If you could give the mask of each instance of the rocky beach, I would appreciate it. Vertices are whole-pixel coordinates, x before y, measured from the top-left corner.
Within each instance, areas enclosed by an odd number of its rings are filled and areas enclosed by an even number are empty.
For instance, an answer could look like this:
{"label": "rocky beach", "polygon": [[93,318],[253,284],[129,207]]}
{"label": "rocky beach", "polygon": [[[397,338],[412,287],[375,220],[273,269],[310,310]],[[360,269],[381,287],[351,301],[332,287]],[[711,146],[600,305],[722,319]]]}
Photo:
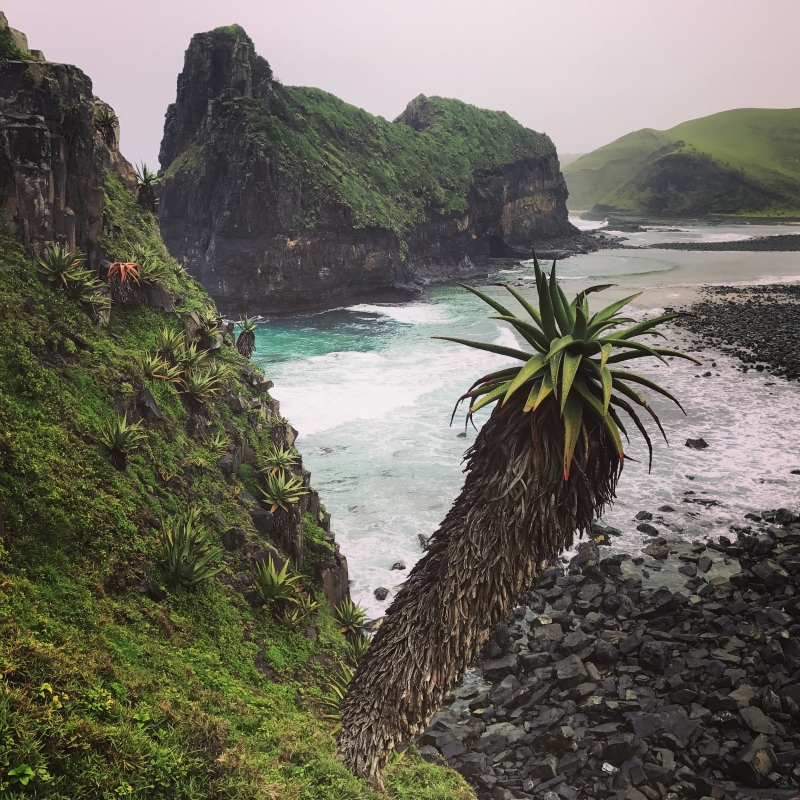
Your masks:
{"label": "rocky beach", "polygon": [[800,796],[800,518],[788,508],[751,514],[718,540],[681,542],[669,536],[668,525],[679,514],[689,514],[699,499],[688,492],[681,510],[668,506],[638,513],[632,523],[643,536],[643,557],[615,554],[611,544],[617,531],[597,525],[569,561],[547,567],[512,615],[488,640],[481,660],[420,738],[421,750],[428,758],[443,758],[469,779],[481,799],[510,800],[515,798],[648,800],[693,798],[789,800]]}
{"label": "rocky beach", "polygon": [[734,241],[704,242],[668,242],[649,245],[649,249],[660,249],[715,252],[791,252],[800,251],[800,234],[781,234],[783,235],[762,236],[749,239]]}
{"label": "rocky beach", "polygon": [[[687,309],[690,315],[680,319],[679,324],[711,345],[737,357],[743,362],[741,370],[755,369],[759,371],[769,370],[772,374],[796,380],[800,374],[800,342],[797,336],[797,316],[800,305],[800,284],[771,284],[765,285],[704,287],[704,298]],[[746,241],[724,244],[747,244]]]}
{"label": "rocky beach", "polygon": [[[795,507],[753,511],[730,525],[728,535],[687,541],[678,532],[719,501],[687,488],[680,504],[639,510],[624,531],[597,523],[571,556],[547,567],[507,620],[488,640],[479,660],[420,739],[421,751],[428,759],[443,759],[469,779],[481,800],[600,800],[683,800],[687,798],[789,800],[800,796],[800,518]],[[800,286],[705,287],[703,296],[679,322],[698,346],[708,345],[741,358],[741,371],[754,369],[796,379],[796,312]],[[616,537],[641,535],[641,555],[615,552]],[[704,440],[687,439],[686,446],[697,450],[706,446]]]}

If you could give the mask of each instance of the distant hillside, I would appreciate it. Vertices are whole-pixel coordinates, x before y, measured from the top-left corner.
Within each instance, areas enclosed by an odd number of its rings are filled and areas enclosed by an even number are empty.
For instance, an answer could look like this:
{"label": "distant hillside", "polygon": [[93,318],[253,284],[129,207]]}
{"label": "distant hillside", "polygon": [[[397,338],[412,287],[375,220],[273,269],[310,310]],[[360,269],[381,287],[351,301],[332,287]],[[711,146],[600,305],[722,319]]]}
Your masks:
{"label": "distant hillside", "polygon": [[774,216],[800,216],[800,109],[737,109],[686,122],[665,131],[643,129],[626,135],[564,166],[563,171],[569,190],[568,208],[575,209],[615,210],[661,214],[720,214]]}
{"label": "distant hillside", "polygon": [[580,153],[560,153],[559,156],[559,162],[562,168],[572,163],[586,154]]}

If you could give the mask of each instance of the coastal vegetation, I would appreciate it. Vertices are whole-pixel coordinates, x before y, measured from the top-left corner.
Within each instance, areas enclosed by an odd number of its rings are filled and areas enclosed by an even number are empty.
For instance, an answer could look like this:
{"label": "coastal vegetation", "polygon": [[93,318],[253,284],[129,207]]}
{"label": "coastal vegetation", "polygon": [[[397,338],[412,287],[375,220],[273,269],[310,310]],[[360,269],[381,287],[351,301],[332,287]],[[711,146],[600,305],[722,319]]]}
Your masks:
{"label": "coastal vegetation", "polygon": [[[234,154],[244,140],[251,140],[276,166],[303,179],[314,194],[317,207],[332,202],[348,208],[356,228],[379,226],[403,235],[413,224],[423,222],[428,208],[443,213],[464,211],[476,171],[491,169],[517,160],[556,154],[550,137],[523,127],[505,112],[483,110],[454,99],[421,96],[409,104],[409,109],[394,122],[375,116],[317,88],[289,87],[275,82],[269,98],[248,97],[231,100],[230,119],[221,120],[214,130],[222,137],[235,135],[227,151]],[[170,164],[163,164],[166,183],[179,173],[191,173],[201,168],[200,141],[192,140]],[[314,214],[296,222],[297,226],[315,228]]]}
{"label": "coastal vegetation", "polygon": [[675,214],[716,214],[758,216],[800,216],[800,109],[751,109],[732,110],[685,122],[668,130],[643,129],[626,135],[566,165],[563,170],[570,193],[567,205],[573,209],[617,210],[638,213]]}
{"label": "coastal vegetation", "polygon": [[[105,182],[107,225],[102,247],[116,266],[106,275],[88,271],[79,253],[50,246],[35,260],[5,231],[0,231],[0,470],[0,793],[5,797],[313,798],[378,800],[367,784],[349,773],[335,754],[334,724],[322,699],[340,677],[340,663],[352,663],[352,651],[323,595],[310,558],[302,564],[285,563],[283,580],[298,588],[289,614],[279,614],[244,599],[242,577],[263,588],[249,555],[266,544],[251,522],[257,469],[278,465],[288,484],[297,484],[301,468],[298,455],[276,447],[272,436],[287,425],[281,417],[261,415],[257,424],[231,410],[233,397],[269,407],[271,396],[249,383],[252,368],[229,339],[210,352],[209,327],[223,328],[208,296],[166,252],[152,217],[109,171]],[[390,797],[441,800],[474,796],[456,772],[424,762],[411,751],[388,771]],[[254,470],[245,466],[225,479],[217,459],[246,440],[254,453]],[[183,328],[180,316],[150,305],[149,288],[160,286],[174,298],[179,312],[201,319],[200,327]],[[107,303],[103,325],[76,286],[81,281]],[[220,546],[222,533],[241,530],[245,546],[229,550]],[[304,522],[309,540],[325,542],[314,518]]]}
{"label": "coastal vegetation", "polygon": [[628,434],[617,409],[625,412],[650,446],[650,438],[634,406],[647,411],[661,429],[659,419],[635,387],[641,386],[679,402],[665,389],[641,375],[616,368],[618,364],[643,357],[697,360],[680,352],[643,343],[640,338],[660,335],[656,327],[678,316],[672,312],[638,322],[620,313],[638,294],[616,302],[590,316],[587,294],[608,288],[608,284],[589,287],[569,302],[557,283],[555,261],[548,279],[534,258],[539,308],[510,286],[505,286],[527,315],[524,319],[487,294],[465,286],[497,312],[495,318],[509,323],[531,349],[526,350],[450,337],[438,337],[514,359],[522,364],[479,377],[460,400],[469,399],[468,420],[477,409],[493,404],[495,408],[468,451],[465,485],[427,549],[402,586],[355,673],[342,703],[342,733],[338,744],[345,762],[356,774],[379,781],[394,745],[420,733],[465,670],[472,664],[489,633],[501,624],[541,568],[572,545],[575,532],[586,532],[613,500],[624,457],[621,434]]}

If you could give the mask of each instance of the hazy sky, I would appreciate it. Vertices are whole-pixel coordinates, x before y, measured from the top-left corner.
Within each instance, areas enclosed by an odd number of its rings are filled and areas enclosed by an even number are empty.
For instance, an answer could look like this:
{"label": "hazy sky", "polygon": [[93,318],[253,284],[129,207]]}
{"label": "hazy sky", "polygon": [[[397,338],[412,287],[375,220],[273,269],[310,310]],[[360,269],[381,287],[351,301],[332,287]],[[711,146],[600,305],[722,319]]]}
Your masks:
{"label": "hazy sky", "polygon": [[549,133],[562,153],[586,152],[640,127],[668,128],[685,120],[734,107],[800,107],[800,0],[483,0],[114,0],[0,0],[11,25],[27,33],[32,48],[42,49],[50,60],[77,64],[92,77],[96,94],[112,105],[121,119],[123,153],[130,159],[156,165],[166,106],[175,99],[176,81],[191,34],[236,22],[243,26],[284,84],[317,86],[371,112],[392,119],[419,93],[455,97],[485,108],[505,110],[528,127]]}

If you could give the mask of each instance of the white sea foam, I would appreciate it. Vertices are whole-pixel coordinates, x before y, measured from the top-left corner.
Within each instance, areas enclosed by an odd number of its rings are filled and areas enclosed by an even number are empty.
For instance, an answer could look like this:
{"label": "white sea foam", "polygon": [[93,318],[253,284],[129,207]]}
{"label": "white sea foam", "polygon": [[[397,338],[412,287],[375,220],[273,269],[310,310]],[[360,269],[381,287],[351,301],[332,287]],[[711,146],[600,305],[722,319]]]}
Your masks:
{"label": "white sea foam", "polygon": [[386,317],[400,323],[416,325],[423,324],[432,324],[446,322],[448,317],[444,309],[439,306],[418,302],[413,304],[393,305],[371,304],[360,304],[346,308],[347,311],[359,313],[374,314]]}
{"label": "white sea foam", "polygon": [[[462,454],[476,436],[471,427],[463,439],[463,412],[448,426],[454,402],[477,376],[513,362],[504,357],[429,338],[435,335],[449,335],[520,347],[519,339],[505,323],[487,320],[492,310],[460,290],[440,286],[431,293],[434,302],[386,306],[354,305],[351,325],[336,318],[329,352],[306,355],[309,327],[317,338],[326,336],[326,315],[303,319],[302,327],[276,321],[260,330],[256,359],[280,352],[281,361],[262,362],[277,385],[272,392],[300,433],[304,461],[333,519],[333,527],[349,562],[353,596],[375,616],[383,612],[408,572],[391,572],[392,563],[402,559],[410,569],[422,553],[417,536],[433,533],[463,485]],[[800,478],[789,471],[800,466],[795,443],[786,436],[800,425],[800,386],[754,372],[738,373],[732,359],[705,349],[701,367],[676,359],[667,366],[637,362],[636,370],[662,383],[682,400],[688,416],[661,397],[652,398],[672,446],[667,446],[653,428],[653,472],[648,475],[646,446],[633,435],[629,454],[640,461],[627,463],[618,488],[617,502],[603,520],[625,532],[613,549],[640,555],[643,536],[635,531],[634,514],[669,503],[676,511],[655,524],[686,541],[722,534],[748,510],[800,504]],[[793,253],[670,253],[649,256],[649,272],[636,273],[607,251],[570,259],[572,278],[597,283],[599,274],[612,274],[618,286],[599,302],[608,302],[648,286],[648,293],[631,306],[633,316],[660,314],[663,305],[673,305],[669,288],[692,289],[727,277],[726,283],[766,283],[799,280]],[[679,266],[674,287],[648,283],[659,280],[651,265],[658,261],[670,269]],[[685,439],[701,437],[711,444],[706,451],[684,448]],[[392,591],[386,603],[374,600],[373,591],[379,585]],[[364,313],[381,314],[381,325],[364,326]],[[712,508],[685,501],[696,499],[717,500],[722,505]],[[342,350],[342,331],[349,334],[353,350]],[[671,344],[682,345],[680,332],[671,334]],[[478,412],[478,427],[489,413]]]}

